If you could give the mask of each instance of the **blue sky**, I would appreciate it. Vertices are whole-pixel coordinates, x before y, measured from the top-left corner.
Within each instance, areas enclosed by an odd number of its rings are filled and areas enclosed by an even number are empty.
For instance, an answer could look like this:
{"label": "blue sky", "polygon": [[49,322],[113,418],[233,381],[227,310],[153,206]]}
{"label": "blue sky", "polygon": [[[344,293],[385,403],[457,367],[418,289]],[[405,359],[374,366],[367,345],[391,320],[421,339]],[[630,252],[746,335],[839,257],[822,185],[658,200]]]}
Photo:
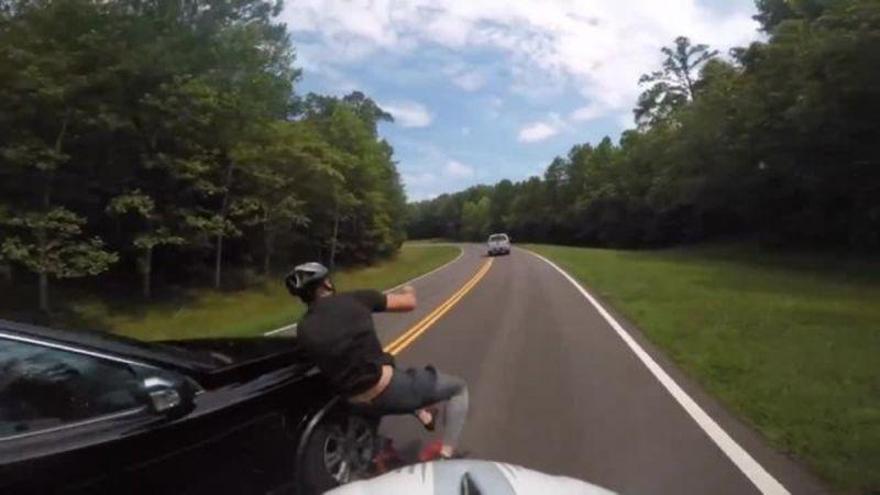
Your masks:
{"label": "blue sky", "polygon": [[282,15],[290,30],[304,75],[297,91],[342,95],[354,90],[364,91],[395,117],[395,124],[382,124],[381,133],[393,146],[409,199],[425,199],[480,183],[493,183],[504,178],[519,180],[541,173],[554,156],[565,154],[574,143],[596,142],[606,135],[616,139],[621,131],[632,126],[631,110],[639,91],[638,76],[657,67],[661,59],[659,49],[681,34],[723,51],[758,38],[752,0],[304,0],[289,0]]}

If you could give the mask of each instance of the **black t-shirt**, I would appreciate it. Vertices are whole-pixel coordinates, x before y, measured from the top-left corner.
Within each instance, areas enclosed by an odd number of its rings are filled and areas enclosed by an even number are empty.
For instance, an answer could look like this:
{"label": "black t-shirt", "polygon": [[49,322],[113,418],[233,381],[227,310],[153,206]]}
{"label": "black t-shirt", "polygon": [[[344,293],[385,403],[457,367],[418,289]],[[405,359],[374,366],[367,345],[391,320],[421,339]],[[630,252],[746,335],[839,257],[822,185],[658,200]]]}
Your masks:
{"label": "black t-shirt", "polygon": [[381,376],[381,365],[393,363],[393,358],[384,352],[376,334],[372,318],[372,312],[383,312],[386,308],[387,298],[383,293],[371,290],[362,290],[321,297],[314,301],[299,324],[297,330],[298,340],[323,373],[328,377],[332,385],[346,396],[356,395],[367,390],[377,383]]}

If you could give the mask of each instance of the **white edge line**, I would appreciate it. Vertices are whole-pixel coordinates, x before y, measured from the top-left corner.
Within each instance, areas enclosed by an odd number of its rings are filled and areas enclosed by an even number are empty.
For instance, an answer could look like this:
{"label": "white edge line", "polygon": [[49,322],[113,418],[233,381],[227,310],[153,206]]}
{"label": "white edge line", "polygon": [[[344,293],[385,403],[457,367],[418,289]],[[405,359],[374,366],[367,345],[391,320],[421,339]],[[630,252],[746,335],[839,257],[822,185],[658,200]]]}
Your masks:
{"label": "white edge line", "polygon": [[[383,291],[383,292],[388,293],[427,277],[441,270],[458,261],[464,254],[464,250],[462,246],[453,244],[445,244],[443,245],[457,247],[459,250],[459,254],[452,260],[428,272]],[[298,325],[294,322],[293,324],[284,326],[264,333],[262,334],[265,336],[273,335],[279,333],[290,330],[294,330]],[[437,244],[433,244],[430,246],[434,246]]]}
{"label": "white edge line", "polygon": [[296,329],[297,325],[296,323],[293,324],[285,326],[266,332],[265,332],[261,335],[265,336],[268,336],[283,332],[284,331]]}
{"label": "white edge line", "polygon": [[749,479],[761,493],[771,495],[789,495],[790,492],[755,460],[692,399],[632,337],[614,317],[587,291],[570,275],[550,260],[541,255],[529,250],[524,251],[544,261],[565,277],[593,306],[662,385],[722,451]]}

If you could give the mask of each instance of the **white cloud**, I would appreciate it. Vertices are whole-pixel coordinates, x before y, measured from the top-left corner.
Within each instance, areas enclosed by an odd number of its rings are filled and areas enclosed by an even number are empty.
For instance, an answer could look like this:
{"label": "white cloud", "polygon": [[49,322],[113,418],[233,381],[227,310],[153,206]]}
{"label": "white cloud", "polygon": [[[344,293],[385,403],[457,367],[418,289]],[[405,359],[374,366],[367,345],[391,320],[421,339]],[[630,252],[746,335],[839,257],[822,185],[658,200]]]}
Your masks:
{"label": "white cloud", "polygon": [[478,72],[466,72],[458,75],[453,78],[453,83],[460,88],[466,91],[475,91],[483,87],[486,83],[486,77],[482,74]]}
{"label": "white cloud", "polygon": [[449,160],[444,169],[445,176],[446,175],[453,178],[469,178],[473,176],[475,172],[472,167],[455,160]]}
{"label": "white cloud", "polygon": [[400,101],[396,102],[384,102],[380,104],[383,109],[392,114],[395,122],[406,128],[412,128],[425,127],[431,124],[433,117],[424,105],[416,102],[406,101]]}
{"label": "white cloud", "polygon": [[466,66],[464,63],[453,63],[443,69],[443,73],[448,76],[453,84],[465,91],[471,92],[476,91],[483,87],[487,82],[487,77],[482,70]]}
{"label": "white cloud", "polygon": [[403,183],[409,186],[420,186],[431,185],[437,182],[437,177],[433,173],[427,172],[420,173],[404,174],[402,176]]}
{"label": "white cloud", "polygon": [[569,128],[568,124],[556,113],[550,113],[545,120],[533,122],[520,129],[518,136],[519,141],[525,143],[530,143],[542,141],[551,137]]}
{"label": "white cloud", "polygon": [[593,104],[589,104],[575,110],[569,115],[569,119],[573,121],[587,121],[595,119],[604,115],[605,111],[601,106]]}
{"label": "white cloud", "polygon": [[[321,46],[321,53],[310,53],[310,59],[338,65],[354,60],[364,60],[377,52],[404,54],[426,47],[489,49],[501,53],[514,78],[512,90],[539,100],[559,93],[560,88],[574,88],[596,107],[577,116],[596,118],[602,114],[617,114],[632,107],[639,91],[637,82],[640,75],[658,66],[661,60],[660,47],[670,44],[677,35],[685,35],[724,51],[727,47],[746,44],[757,37],[756,26],[747,9],[711,9],[698,0],[617,0],[613,2],[578,2],[571,0],[401,0],[392,1],[296,0],[289,3],[284,16],[293,33]],[[468,91],[480,90],[487,82],[481,72],[462,71],[451,77],[453,83]]]}
{"label": "white cloud", "polygon": [[519,131],[518,138],[519,142],[529,143],[542,141],[557,134],[559,129],[545,122],[539,122],[535,122],[524,127]]}

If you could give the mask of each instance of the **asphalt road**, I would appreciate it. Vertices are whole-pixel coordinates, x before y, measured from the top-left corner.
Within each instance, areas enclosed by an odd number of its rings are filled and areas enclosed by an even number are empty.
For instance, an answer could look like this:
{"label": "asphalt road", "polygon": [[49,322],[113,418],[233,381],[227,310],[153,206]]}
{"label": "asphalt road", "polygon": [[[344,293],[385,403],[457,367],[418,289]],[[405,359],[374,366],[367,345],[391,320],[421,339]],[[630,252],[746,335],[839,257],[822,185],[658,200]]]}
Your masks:
{"label": "asphalt road", "polygon": [[[823,487],[797,463],[771,449],[753,432],[702,391],[643,338],[639,331],[615,315],[623,328],[685,394],[714,421],[721,433],[698,423],[583,294],[551,265],[519,248],[509,256],[495,258],[484,277],[398,355],[399,366],[436,365],[440,370],[466,378],[470,389],[471,409],[462,444],[472,457],[509,462],[550,473],[577,477],[625,494],[682,494],[825,493]],[[377,315],[377,329],[384,343],[390,343],[427,316],[468,283],[487,261],[482,245],[467,245],[461,258],[442,269],[415,282],[420,308],[409,314]],[[427,437],[412,417],[388,418],[382,427],[402,452],[412,454]],[[731,447],[725,436],[741,449],[741,455],[730,455]]]}

